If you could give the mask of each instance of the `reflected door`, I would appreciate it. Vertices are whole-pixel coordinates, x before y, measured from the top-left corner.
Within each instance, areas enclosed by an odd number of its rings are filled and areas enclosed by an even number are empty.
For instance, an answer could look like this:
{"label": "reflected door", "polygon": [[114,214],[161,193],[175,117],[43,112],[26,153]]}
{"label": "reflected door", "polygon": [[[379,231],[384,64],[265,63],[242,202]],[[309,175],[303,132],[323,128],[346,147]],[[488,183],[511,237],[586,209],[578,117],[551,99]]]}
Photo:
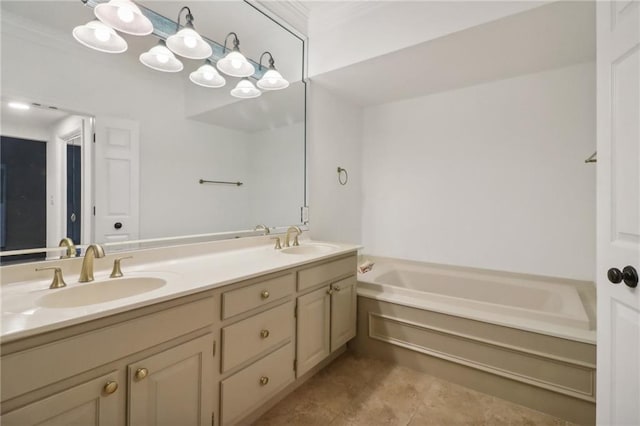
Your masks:
{"label": "reflected door", "polygon": [[67,145],[67,206],[66,210],[67,220],[67,229],[66,236],[71,238],[76,243],[81,242],[81,213],[82,209],[81,198],[81,175],[82,177],[81,162],[82,148],[78,145]]}

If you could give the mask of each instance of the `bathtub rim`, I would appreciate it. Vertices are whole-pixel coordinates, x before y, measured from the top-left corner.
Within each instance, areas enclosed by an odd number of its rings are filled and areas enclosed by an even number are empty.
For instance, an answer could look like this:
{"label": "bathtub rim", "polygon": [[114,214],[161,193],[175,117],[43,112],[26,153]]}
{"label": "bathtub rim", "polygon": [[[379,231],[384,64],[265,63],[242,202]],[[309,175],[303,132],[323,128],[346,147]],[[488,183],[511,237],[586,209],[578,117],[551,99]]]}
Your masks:
{"label": "bathtub rim", "polygon": [[[469,319],[566,339],[589,344],[596,344],[595,313],[595,293],[592,301],[583,291],[595,290],[595,284],[591,282],[569,279],[484,269],[449,265],[385,257],[366,255],[361,255],[361,261],[368,260],[375,264],[394,263],[404,263],[412,265],[424,265],[434,268],[458,272],[477,273],[484,276],[494,275],[506,278],[511,278],[538,281],[575,287],[589,320],[590,328],[589,330],[559,325],[537,320],[483,311],[467,307],[457,308],[451,304],[426,300],[422,300],[418,303],[402,294],[390,294],[362,287],[361,283],[378,286],[384,285],[365,278],[370,272],[363,274],[357,273],[358,286],[357,291],[358,296],[399,305],[404,305],[419,309],[423,309]],[[387,285],[406,291],[417,291],[391,285]],[[582,287],[582,293],[578,287]],[[590,309],[589,304],[593,305]]]}

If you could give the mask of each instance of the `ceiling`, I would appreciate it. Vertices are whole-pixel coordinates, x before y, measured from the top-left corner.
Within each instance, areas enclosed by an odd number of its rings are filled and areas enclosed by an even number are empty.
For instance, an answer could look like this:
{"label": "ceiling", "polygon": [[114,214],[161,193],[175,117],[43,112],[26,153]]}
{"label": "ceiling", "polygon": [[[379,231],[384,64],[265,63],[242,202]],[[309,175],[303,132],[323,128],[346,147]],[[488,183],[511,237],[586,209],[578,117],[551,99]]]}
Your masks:
{"label": "ceiling", "polygon": [[521,13],[480,25],[443,37],[313,77],[312,81],[321,85],[361,106],[375,105],[400,100],[511,77],[595,60],[595,2],[555,2]]}

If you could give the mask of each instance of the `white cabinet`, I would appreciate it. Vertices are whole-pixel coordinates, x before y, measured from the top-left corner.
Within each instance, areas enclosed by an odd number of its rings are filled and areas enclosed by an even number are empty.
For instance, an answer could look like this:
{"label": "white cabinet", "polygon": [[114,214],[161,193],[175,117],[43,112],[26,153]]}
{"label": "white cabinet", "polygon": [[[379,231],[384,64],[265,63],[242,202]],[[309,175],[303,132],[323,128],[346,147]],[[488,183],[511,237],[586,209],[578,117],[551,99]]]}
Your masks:
{"label": "white cabinet", "polygon": [[298,272],[298,289],[305,289],[312,288],[320,284],[320,287],[297,298],[297,377],[300,377],[354,337],[356,333],[356,304],[357,300],[355,271],[356,267],[356,256],[349,257],[310,267]]}
{"label": "white cabinet", "polygon": [[129,425],[133,426],[154,425],[166,425],[203,426],[211,424],[212,402],[212,391],[211,380],[205,380],[212,377],[213,341],[212,335],[208,334],[129,365],[128,369],[129,393],[128,403]]}
{"label": "white cabinet", "polygon": [[356,336],[356,316],[357,294],[357,281],[355,275],[331,284],[331,350],[332,352],[340,347]]}
{"label": "white cabinet", "polygon": [[297,303],[298,308],[297,323],[297,373],[298,377],[305,373],[329,355],[331,351],[330,344],[330,327],[331,297],[329,287],[323,287],[298,298]]}
{"label": "white cabinet", "polygon": [[126,386],[118,386],[118,377],[115,371],[108,374],[59,392],[6,414],[2,416],[2,424],[6,426],[24,426],[28,425],[59,426],[108,426],[118,424],[118,418],[120,401],[117,392],[126,392]]}
{"label": "white cabinet", "polygon": [[213,322],[214,298],[204,295],[184,303],[169,302],[154,307],[144,308],[137,314],[127,313],[79,327],[82,331],[61,333],[58,339],[43,343],[39,336],[18,343],[21,349],[14,351],[3,345],[2,366],[2,424],[25,426],[34,425],[186,425],[201,426],[210,425],[213,408],[213,358],[214,335],[210,330]]}

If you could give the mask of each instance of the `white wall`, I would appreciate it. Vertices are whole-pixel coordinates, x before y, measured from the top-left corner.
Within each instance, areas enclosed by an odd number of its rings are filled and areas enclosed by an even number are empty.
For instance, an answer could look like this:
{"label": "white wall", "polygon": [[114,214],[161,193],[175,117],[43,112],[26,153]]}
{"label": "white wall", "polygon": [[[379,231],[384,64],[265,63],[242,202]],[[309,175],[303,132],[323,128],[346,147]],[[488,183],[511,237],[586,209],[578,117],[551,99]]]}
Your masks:
{"label": "white wall", "polygon": [[363,188],[362,225],[363,241],[367,253],[432,262],[590,280],[594,278],[595,246],[595,167],[583,162],[595,149],[595,68],[592,62],[368,108],[363,112]]}
{"label": "white wall", "polygon": [[[314,239],[356,243],[361,243],[361,141],[362,109],[334,95],[320,86],[311,83],[308,97],[308,125],[307,156],[309,187],[309,213],[311,234]],[[349,183],[342,187],[337,180],[337,166],[347,169],[349,174]]]}
{"label": "white wall", "polygon": [[269,227],[300,224],[300,209],[304,204],[304,163],[299,159],[304,158],[304,144],[300,141],[304,139],[305,130],[304,123],[300,122],[284,127],[249,134],[249,167],[251,171],[249,193],[250,219],[255,225],[264,224]]}

